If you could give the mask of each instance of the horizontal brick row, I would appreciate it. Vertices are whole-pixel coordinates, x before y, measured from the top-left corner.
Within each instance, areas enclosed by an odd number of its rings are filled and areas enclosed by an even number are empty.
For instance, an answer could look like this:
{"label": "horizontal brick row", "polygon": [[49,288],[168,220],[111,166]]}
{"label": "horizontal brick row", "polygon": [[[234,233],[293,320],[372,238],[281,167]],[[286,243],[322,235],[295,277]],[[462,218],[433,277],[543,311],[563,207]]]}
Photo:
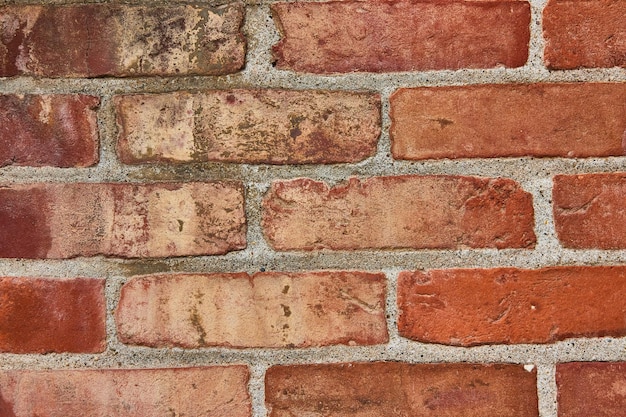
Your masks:
{"label": "horizontal brick row", "polygon": [[[537,374],[533,367],[509,364],[417,364],[375,362],[369,363],[313,364],[269,367],[265,377],[265,401],[270,417],[300,415],[383,415],[392,409],[396,415],[438,416],[443,415],[484,416],[513,415],[523,417],[538,417]],[[189,368],[17,371],[0,371],[0,414],[7,417],[87,415],[101,417],[112,415],[121,416],[183,415],[188,416],[251,416],[251,401],[247,388],[249,371],[244,365]],[[623,388],[626,381],[626,363],[568,363],[556,364],[559,417],[618,416],[625,406]]]}
{"label": "horizontal brick row", "polygon": [[81,256],[158,257],[219,254],[246,247],[246,223],[245,219],[243,189],[241,184],[228,182],[137,184],[95,184],[81,183],[59,184],[13,184],[0,187],[0,256],[7,258],[69,258]]}
{"label": "horizontal brick row", "polygon": [[245,39],[240,30],[244,15],[243,5],[237,3],[213,8],[197,5],[147,6],[113,5],[109,4],[0,6],[0,77],[23,75],[55,77],[79,77],[165,75],[212,75],[233,73],[243,68],[245,56]]}
{"label": "horizontal brick row", "polygon": [[[376,177],[360,180],[353,178],[343,184],[332,187],[311,179],[299,179],[274,182],[262,201],[262,227],[269,244],[278,251],[331,249],[336,250],[382,249],[533,248],[535,244],[534,217],[531,195],[512,180],[454,176],[407,176]],[[0,258],[45,258],[60,259],[80,256],[157,257],[221,254],[246,247],[246,222],[242,184],[233,182],[137,184],[5,184],[0,189]],[[626,186],[626,176],[622,173],[559,175],[554,178],[553,201],[556,232],[563,246],[581,249],[626,249],[626,214],[622,209]]]}
{"label": "horizontal brick row", "polygon": [[[471,68],[520,67],[528,60],[530,35],[530,6],[527,1],[507,0],[480,2],[462,0],[439,2],[401,0],[389,2],[332,1],[328,2],[277,2],[270,6],[283,39],[273,47],[277,68],[314,73],[384,72]],[[23,75],[59,77],[214,75],[235,73],[243,68],[245,57],[245,39],[241,29],[245,11],[241,3],[213,7],[200,5],[142,6],[101,4],[0,6],[0,77]],[[551,0],[544,10],[545,63],[551,69],[626,66],[626,10],[622,0],[593,0],[582,2]]]}
{"label": "horizontal brick row", "polygon": [[180,347],[193,348],[209,346],[250,347],[304,347],[337,344],[363,345],[384,343],[388,340],[385,317],[385,279],[383,274],[356,272],[268,273],[250,275],[243,273],[233,274],[181,275],[156,275],[134,278],[123,286],[116,314],[117,329],[120,340],[125,343],[157,347]]}

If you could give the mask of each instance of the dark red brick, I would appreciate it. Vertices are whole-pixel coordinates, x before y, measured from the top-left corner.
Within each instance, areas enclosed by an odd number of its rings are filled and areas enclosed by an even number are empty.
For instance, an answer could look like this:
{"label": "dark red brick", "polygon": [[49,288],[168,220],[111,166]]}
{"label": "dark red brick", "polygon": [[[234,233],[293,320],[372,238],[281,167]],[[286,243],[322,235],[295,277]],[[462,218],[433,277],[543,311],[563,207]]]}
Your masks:
{"label": "dark red brick", "polygon": [[99,98],[90,96],[72,95],[28,95],[24,96],[8,95],[0,95],[0,166],[13,165],[71,167],[84,167],[96,164],[99,159],[98,153],[99,147],[97,123],[95,110],[99,103]]}
{"label": "dark red brick", "polygon": [[47,353],[52,352],[95,353],[104,351],[106,345],[104,280],[79,278],[73,279],[8,278],[0,278],[0,352],[21,353]]}

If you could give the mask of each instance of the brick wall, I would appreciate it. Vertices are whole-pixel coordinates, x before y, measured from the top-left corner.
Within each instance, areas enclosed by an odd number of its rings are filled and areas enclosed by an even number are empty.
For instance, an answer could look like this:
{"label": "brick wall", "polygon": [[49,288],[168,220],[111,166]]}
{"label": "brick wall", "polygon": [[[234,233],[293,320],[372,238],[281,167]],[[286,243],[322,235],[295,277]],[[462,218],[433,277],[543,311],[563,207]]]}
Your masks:
{"label": "brick wall", "polygon": [[305,2],[251,1],[243,3],[3,1],[0,9],[0,417],[47,416],[482,416],[556,417],[625,416],[626,395],[626,2],[620,0],[361,1]]}

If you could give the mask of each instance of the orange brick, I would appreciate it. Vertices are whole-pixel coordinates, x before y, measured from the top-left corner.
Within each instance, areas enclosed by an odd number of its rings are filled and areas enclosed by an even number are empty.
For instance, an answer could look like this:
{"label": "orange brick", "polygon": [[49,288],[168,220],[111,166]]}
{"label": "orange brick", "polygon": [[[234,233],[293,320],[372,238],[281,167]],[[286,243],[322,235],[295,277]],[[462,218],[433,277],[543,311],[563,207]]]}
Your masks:
{"label": "orange brick", "polygon": [[213,161],[276,164],[357,162],[375,154],[381,127],[380,98],[377,94],[321,91],[255,90],[225,90],[199,93],[179,92],[167,94],[134,95],[120,96],[115,99],[119,130],[118,151],[121,160],[126,163],[161,162],[194,162]]}
{"label": "orange brick", "polygon": [[311,250],[328,248],[336,250],[378,248],[482,248],[486,247],[505,248],[526,248],[535,246],[532,198],[512,180],[446,176],[395,176],[390,177],[374,177],[362,181],[354,178],[343,184],[330,188],[325,183],[307,179],[274,182],[263,202],[263,228],[268,241],[276,250]]}
{"label": "orange brick", "polygon": [[520,365],[427,364],[426,364],[379,363],[361,363],[279,366],[271,367],[266,374],[266,403],[270,417],[309,416],[314,417],[329,416],[338,417],[361,416],[455,416],[474,417],[497,416],[538,417],[538,404],[535,371],[528,372]]}
{"label": "orange brick", "polygon": [[452,87],[401,89],[391,96],[391,125],[392,151],[395,158],[414,160],[424,159],[535,156],[585,157],[596,156],[617,156],[626,154],[622,141],[626,125],[626,108],[618,103],[626,102],[626,85],[622,83],[579,83],[575,84],[483,85]]}
{"label": "orange brick", "polygon": [[515,1],[467,1],[371,1],[289,2],[272,3],[271,8],[283,38],[273,49],[278,68],[313,73],[342,73],[358,71],[382,72],[470,68],[519,67],[526,63],[528,56],[530,9],[528,2]]}
{"label": "orange brick", "polygon": [[523,343],[546,343],[573,337],[626,336],[626,300],[623,295],[626,288],[626,267],[554,267],[535,270],[523,270],[512,268],[431,270],[401,273],[398,286],[398,306],[401,311],[398,323],[399,331],[402,336],[422,342],[464,346],[498,343],[504,344]]}
{"label": "orange brick", "polygon": [[556,231],[559,239],[564,247],[580,249],[626,249],[626,212],[624,208],[626,192],[626,173],[608,173],[606,174],[569,175],[559,175],[554,178],[553,197],[553,207]]}
{"label": "orange brick", "polygon": [[364,345],[384,343],[388,340],[385,318],[385,275],[360,272],[312,272],[308,273],[258,273],[251,276],[245,273],[234,274],[180,275],[155,275],[135,278],[123,286],[116,317],[119,338],[124,343],[157,347],[169,347],[176,346],[190,348],[211,346],[250,347],[305,347],[337,344]]}

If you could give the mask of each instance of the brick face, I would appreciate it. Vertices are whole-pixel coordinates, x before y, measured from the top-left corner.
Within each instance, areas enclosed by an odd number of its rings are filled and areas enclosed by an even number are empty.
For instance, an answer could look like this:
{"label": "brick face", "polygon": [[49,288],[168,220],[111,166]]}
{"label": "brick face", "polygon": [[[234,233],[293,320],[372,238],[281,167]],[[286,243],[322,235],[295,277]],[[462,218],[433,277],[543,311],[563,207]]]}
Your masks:
{"label": "brick face", "polygon": [[553,197],[553,209],[556,231],[559,239],[564,247],[581,249],[586,248],[613,249],[626,249],[626,213],[623,208],[626,201],[626,173],[609,173],[607,174],[559,175],[554,178]]}
{"label": "brick face", "polygon": [[58,280],[34,278],[6,278],[0,278],[0,352],[19,353],[48,353],[53,352],[96,353],[104,351],[106,343],[105,316],[104,279],[70,279]]}
{"label": "brick face", "polygon": [[401,89],[391,97],[391,120],[392,153],[396,159],[461,158],[531,156],[589,157],[594,156],[614,156],[625,155],[626,151],[622,142],[626,126],[626,107],[616,104],[626,102],[626,86],[622,83],[589,83],[579,84],[482,85],[453,87]]}
{"label": "brick face", "polygon": [[484,2],[462,1],[440,2],[404,1],[377,1],[371,2],[333,1],[329,2],[305,2],[273,3],[271,8],[283,37],[273,49],[276,60],[277,68],[321,74],[361,71],[380,72],[469,68],[515,67],[524,66],[528,56],[530,8],[526,1],[494,1]]}
{"label": "brick face", "polygon": [[626,67],[626,3],[621,0],[591,0],[583,1],[561,0],[550,0],[545,8],[543,19],[544,36],[546,44],[544,55],[545,62],[549,69],[560,69]]}
{"label": "brick face", "polygon": [[345,363],[347,364],[283,366],[271,367],[266,374],[266,403],[270,417],[282,417],[298,415],[316,416],[369,416],[388,415],[393,409],[393,415],[404,416],[414,415],[425,416],[464,416],[469,417],[500,416],[537,417],[538,410],[535,372],[528,372],[520,365],[425,364],[380,363]]}
{"label": "brick face", "polygon": [[244,65],[245,41],[240,31],[244,12],[241,4],[226,5],[215,8],[189,5],[159,6],[122,6],[106,4],[85,5],[13,6],[0,7],[0,20],[3,24],[0,39],[0,76],[30,75],[52,77],[80,77],[162,75],[166,76],[192,74],[212,75],[234,73]]}
{"label": "brick face", "polygon": [[584,417],[588,416],[603,417],[612,417],[622,415],[626,409],[626,362],[606,363],[590,363],[581,362],[577,363],[569,363],[557,364],[556,379],[558,390],[558,417]]}
{"label": "brick face", "polygon": [[321,91],[251,90],[223,90],[194,94],[185,92],[157,95],[132,95],[117,97],[115,101],[119,130],[118,153],[124,163],[160,162],[196,162],[211,161],[276,164],[357,162],[374,154],[380,132],[380,98],[377,94]]}
{"label": "brick face", "polygon": [[316,273],[260,273],[254,274],[162,275],[147,276],[133,279],[123,287],[116,317],[119,339],[125,343],[157,347],[176,346],[191,348],[210,346],[249,347],[304,347],[336,344],[365,345],[387,342],[387,335],[384,309],[385,301],[385,275],[354,272],[320,272]]}
{"label": "brick face", "polygon": [[401,273],[398,286],[398,306],[401,312],[398,322],[399,333],[403,336],[420,342],[464,346],[494,343],[506,344],[521,343],[546,343],[573,337],[626,336],[626,301],[623,296],[623,291],[626,286],[626,267],[555,267],[536,270],[523,270],[512,268],[432,270]]}
{"label": "brick face", "polygon": [[10,185],[0,189],[0,256],[12,258],[69,258],[79,256],[157,257],[211,254],[219,254],[245,247],[245,221],[243,191],[240,184],[224,182],[209,183],[161,184],[40,184]]}
{"label": "brick face", "polygon": [[470,177],[438,176],[398,176],[394,177],[377,177],[361,180],[354,178],[343,184],[330,188],[324,183],[308,179],[275,182],[263,201],[263,225],[265,234],[271,245],[278,250],[311,250],[327,248],[336,250],[378,248],[459,248],[466,247],[525,248],[534,246],[532,198],[513,181],[505,179],[486,179]]}
{"label": "brick face", "polygon": [[99,158],[98,154],[99,146],[96,115],[95,110],[99,103],[99,97],[76,95],[0,95],[0,167],[10,165],[76,167],[92,166],[98,162]]}
{"label": "brick face", "polygon": [[247,417],[251,415],[251,403],[247,392],[248,370],[244,365],[218,367],[130,370],[126,369],[106,370],[11,371],[0,372],[0,409],[6,417],[28,417],[32,416],[61,417],[82,415],[96,417],[120,416],[125,417],[171,416],[208,417],[217,417],[226,415],[236,417]]}

